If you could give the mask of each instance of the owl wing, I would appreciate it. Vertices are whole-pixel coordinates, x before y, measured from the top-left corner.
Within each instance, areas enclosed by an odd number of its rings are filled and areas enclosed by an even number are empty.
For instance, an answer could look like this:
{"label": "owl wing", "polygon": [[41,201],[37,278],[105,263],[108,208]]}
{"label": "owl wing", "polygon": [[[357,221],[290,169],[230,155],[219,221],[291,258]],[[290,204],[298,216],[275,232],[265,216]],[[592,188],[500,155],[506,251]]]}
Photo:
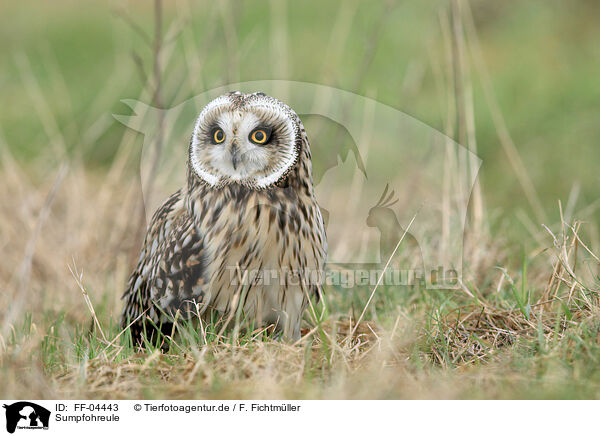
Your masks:
{"label": "owl wing", "polygon": [[125,302],[122,318],[122,326],[126,327],[131,323],[132,335],[137,336],[142,333],[144,321],[149,317],[156,325],[167,321],[167,316],[173,316],[178,309],[187,314],[195,310],[195,303],[200,300],[205,279],[206,266],[204,256],[203,240],[185,206],[183,193],[179,190],[168,198],[154,215],[149,226],[137,265],[128,282],[127,289],[122,298]]}

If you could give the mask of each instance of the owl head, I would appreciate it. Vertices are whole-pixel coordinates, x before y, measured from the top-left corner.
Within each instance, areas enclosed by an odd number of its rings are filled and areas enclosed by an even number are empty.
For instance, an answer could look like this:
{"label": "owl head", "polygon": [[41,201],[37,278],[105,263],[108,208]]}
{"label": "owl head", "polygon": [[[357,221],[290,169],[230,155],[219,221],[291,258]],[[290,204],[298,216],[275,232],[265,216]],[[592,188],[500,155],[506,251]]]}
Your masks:
{"label": "owl head", "polygon": [[201,112],[196,122],[189,150],[189,161],[191,169],[199,179],[213,187],[238,184],[255,189],[264,189],[275,186],[289,174],[298,163],[302,147],[302,137],[304,129],[298,116],[292,109],[280,101],[263,93],[243,94],[239,92],[233,92],[221,96],[210,102]]}

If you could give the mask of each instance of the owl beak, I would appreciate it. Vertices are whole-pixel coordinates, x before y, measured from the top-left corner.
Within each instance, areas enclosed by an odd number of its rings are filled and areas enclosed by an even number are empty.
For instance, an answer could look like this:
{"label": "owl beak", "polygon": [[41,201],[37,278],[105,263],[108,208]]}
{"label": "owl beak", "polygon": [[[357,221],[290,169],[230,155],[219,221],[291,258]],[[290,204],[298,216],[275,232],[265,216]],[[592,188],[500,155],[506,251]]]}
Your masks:
{"label": "owl beak", "polygon": [[231,156],[233,168],[236,169],[240,161],[240,158],[238,154],[238,149],[237,144],[233,143],[231,149]]}

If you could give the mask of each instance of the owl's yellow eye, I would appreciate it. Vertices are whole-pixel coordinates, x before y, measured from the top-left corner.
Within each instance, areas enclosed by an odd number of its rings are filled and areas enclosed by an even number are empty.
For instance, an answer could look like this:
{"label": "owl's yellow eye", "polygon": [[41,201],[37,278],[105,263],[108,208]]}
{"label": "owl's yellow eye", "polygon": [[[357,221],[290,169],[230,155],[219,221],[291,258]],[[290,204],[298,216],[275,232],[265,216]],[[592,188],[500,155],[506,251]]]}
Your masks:
{"label": "owl's yellow eye", "polygon": [[253,143],[261,145],[267,143],[270,137],[270,133],[271,133],[270,129],[264,128],[258,128],[254,130],[253,130],[250,135],[250,139]]}
{"label": "owl's yellow eye", "polygon": [[263,130],[257,130],[252,133],[251,137],[252,141],[258,144],[262,144],[262,143],[266,142],[267,136],[265,131]]}
{"label": "owl's yellow eye", "polygon": [[212,134],[212,138],[216,144],[220,144],[220,143],[224,142],[225,138],[225,134],[223,130],[219,128],[216,129],[215,128]]}

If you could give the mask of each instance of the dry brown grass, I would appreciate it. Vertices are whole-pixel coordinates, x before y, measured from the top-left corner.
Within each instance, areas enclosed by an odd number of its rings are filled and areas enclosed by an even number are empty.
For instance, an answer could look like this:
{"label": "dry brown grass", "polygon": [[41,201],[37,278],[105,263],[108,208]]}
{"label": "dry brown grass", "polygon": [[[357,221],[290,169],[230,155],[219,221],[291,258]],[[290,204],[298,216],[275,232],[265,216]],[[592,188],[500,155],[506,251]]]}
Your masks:
{"label": "dry brown grass", "polygon": [[[506,246],[477,236],[477,244],[471,243],[467,259],[477,259],[477,267],[462,291],[422,297],[430,291],[414,290],[404,305],[386,313],[379,308],[384,298],[376,290],[372,310],[365,312],[370,321],[360,323],[353,337],[357,308],[349,307],[346,313],[329,313],[321,325],[308,322],[302,341],[294,346],[263,338],[232,341],[226,335],[205,345],[184,343],[165,354],[155,350],[136,351],[115,338],[119,331],[107,325],[120,311],[119,297],[129,271],[130,255],[140,241],[134,241],[131,214],[138,195],[138,181],[126,167],[126,163],[117,160],[110,172],[95,174],[73,161],[67,171],[29,174],[6,154],[2,164],[0,226],[4,256],[0,269],[2,284],[1,384],[3,397],[76,398],[138,398],[142,397],[197,398],[418,398],[511,397],[522,394],[522,386],[532,383],[532,367],[550,354],[563,356],[546,370],[548,380],[564,375],[567,367],[583,357],[576,344],[584,340],[593,357],[599,344],[581,331],[598,324],[599,307],[597,290],[590,289],[577,256],[597,261],[583,246],[579,224],[560,226],[542,262],[531,261],[526,284],[511,284],[511,275],[492,267],[501,261],[511,265]],[[511,293],[532,292],[525,312]],[[95,333],[89,333],[93,317],[90,304],[97,314]],[[327,300],[339,299],[337,291],[329,290]],[[539,395],[554,395],[553,387]],[[520,358],[521,353],[534,355],[532,359]],[[63,313],[65,322],[55,323]],[[24,321],[31,314],[31,322]]]}

